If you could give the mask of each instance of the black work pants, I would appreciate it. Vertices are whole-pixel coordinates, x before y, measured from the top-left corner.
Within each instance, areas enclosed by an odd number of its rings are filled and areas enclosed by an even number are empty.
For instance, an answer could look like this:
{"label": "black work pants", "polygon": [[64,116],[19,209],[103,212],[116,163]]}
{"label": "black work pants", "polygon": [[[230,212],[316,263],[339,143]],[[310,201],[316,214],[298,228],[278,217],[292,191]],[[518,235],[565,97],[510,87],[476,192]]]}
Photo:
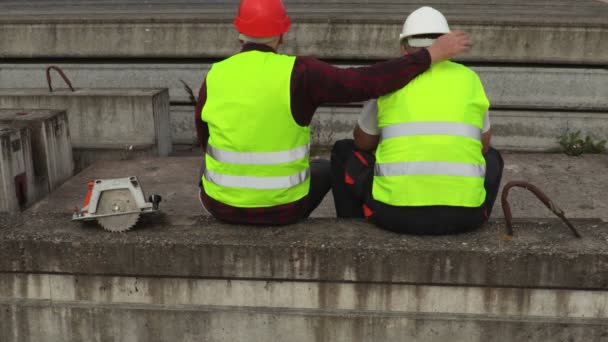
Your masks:
{"label": "black work pants", "polygon": [[331,160],[332,174],[332,189],[337,216],[343,218],[360,218],[367,217],[381,228],[401,233],[428,235],[451,234],[476,229],[486,222],[490,215],[498,192],[504,165],[501,154],[491,147],[485,156],[486,164],[486,174],[485,178],[486,200],[481,206],[476,208],[445,206],[432,206],[410,207],[391,206],[373,199],[372,194],[373,170],[376,159],[372,153],[355,150],[353,139],[337,141],[332,150]]}
{"label": "black work pants", "polygon": [[332,180],[330,162],[325,159],[314,159],[310,161],[310,169],[311,175],[310,188],[306,207],[303,218],[307,218],[319,205],[330,189]]}
{"label": "black work pants", "polygon": [[[303,219],[309,217],[312,212],[317,208],[330,189],[332,179],[330,161],[325,159],[312,159],[310,162],[310,185],[307,202],[298,209],[298,219]],[[202,184],[200,180],[205,169],[205,162],[204,158],[199,171],[199,186],[202,191]],[[204,207],[202,200],[200,204]]]}

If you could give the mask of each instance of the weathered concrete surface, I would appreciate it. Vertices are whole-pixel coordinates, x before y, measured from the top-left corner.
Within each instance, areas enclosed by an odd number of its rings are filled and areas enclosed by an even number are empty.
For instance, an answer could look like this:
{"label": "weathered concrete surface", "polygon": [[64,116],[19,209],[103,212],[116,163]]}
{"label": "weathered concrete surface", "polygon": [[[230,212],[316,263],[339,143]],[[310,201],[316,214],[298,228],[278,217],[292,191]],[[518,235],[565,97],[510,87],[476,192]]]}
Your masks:
{"label": "weathered concrete surface", "polygon": [[[493,108],[502,109],[512,108],[534,110],[608,111],[608,69],[603,67],[593,68],[516,67],[512,66],[484,66],[472,65],[472,69],[476,71],[482,80],[487,95],[491,102]],[[194,90],[196,97],[203,80],[211,64],[178,63],[153,64],[143,63],[134,64],[124,63],[100,64],[94,63],[72,64],[54,63],[65,71],[76,87],[89,88],[169,88],[171,103],[186,103],[190,100],[180,80],[184,80]],[[0,88],[42,88],[46,86],[44,71],[48,64],[27,63],[15,64],[0,64]],[[337,64],[341,67],[352,66]]]}
{"label": "weathered concrete surface", "polygon": [[[501,341],[523,336],[529,341],[542,341],[557,337],[573,341],[599,341],[607,335],[608,289],[608,226],[598,221],[575,221],[585,238],[573,239],[555,220],[542,223],[519,223],[515,240],[505,241],[498,234],[501,224],[492,224],[477,232],[447,237],[406,237],[379,230],[362,221],[311,220],[301,224],[284,227],[238,227],[219,224],[212,220],[200,218],[178,225],[149,217],[137,230],[124,234],[109,234],[96,227],[68,222],[69,214],[28,214],[21,217],[0,217],[0,332],[11,341],[37,341],[44,334],[44,341],[89,340],[104,341],[111,335],[122,341],[164,341],[182,337],[186,340],[271,340],[295,330],[290,340],[346,341],[369,340],[400,341],[405,336],[427,341]],[[246,337],[232,328],[236,325],[250,328]]]}
{"label": "weathered concrete surface", "polygon": [[[41,177],[45,195],[54,190],[73,175],[74,165],[70,135],[66,112],[64,111],[37,109],[26,110],[22,109],[0,109],[0,127],[29,127],[31,134],[32,158],[34,173],[27,177]],[[36,200],[43,197],[36,194]]]}
{"label": "weathered concrete surface", "polygon": [[[131,6],[117,6],[111,3],[104,6],[70,6],[65,4],[41,4],[34,6],[15,4],[6,7],[0,20],[0,56],[7,58],[61,57],[219,57],[232,54],[238,46],[235,32],[233,40],[227,39],[226,32],[234,32],[232,21],[237,7],[235,3],[212,3],[189,4],[142,4]],[[534,3],[500,4],[496,3],[446,4],[437,7],[445,12],[453,28],[462,29],[470,33],[476,44],[469,54],[462,56],[462,60],[591,64],[605,64],[608,60],[608,47],[603,43],[608,33],[608,27],[605,18],[608,12],[608,4],[587,0],[574,4],[563,1],[556,4]],[[359,3],[356,7],[346,3],[326,4],[312,4],[299,2],[287,6],[295,24],[286,37],[285,52],[329,58],[386,58],[397,53],[396,38],[406,15],[420,4]]]}
{"label": "weathered concrete surface", "polygon": [[26,175],[33,175],[31,142],[31,131],[26,127],[15,129],[5,128],[0,126],[0,213],[18,212],[26,203],[27,199],[31,199],[35,198],[37,189],[35,179]]}
{"label": "weathered concrete surface", "polygon": [[[584,155],[576,157],[570,157],[562,154],[526,153],[503,153],[505,165],[501,187],[509,181],[520,180],[528,181],[542,189],[565,213],[567,218],[599,218],[608,222],[608,172],[608,155]],[[550,218],[555,217],[553,213],[538,201],[535,196],[525,190],[517,188],[510,191],[509,200],[514,218]],[[321,217],[335,217],[333,198],[330,192],[312,216]],[[492,218],[504,218],[500,198],[498,198],[492,212]]]}
{"label": "weathered concrete surface", "polygon": [[[595,112],[580,111],[536,111],[532,109],[490,109],[490,119],[492,126],[492,142],[497,148],[515,151],[560,151],[559,139],[563,134],[580,131],[583,137],[588,135],[596,142],[603,140],[608,140],[608,111]],[[361,111],[359,106],[351,107],[320,107],[312,121],[312,137],[315,144],[326,146],[331,146],[337,139],[352,138],[352,132]],[[189,132],[194,132],[193,111],[188,112],[184,107],[176,107],[172,112],[174,122],[181,122],[174,128],[186,130],[176,132],[176,136],[180,137],[180,141],[186,141]],[[189,119],[191,127],[187,127]]]}
{"label": "weathered concrete surface", "polygon": [[[608,286],[608,276],[600,268],[608,232],[599,221],[577,222],[585,238],[581,240],[573,239],[565,226],[557,220],[537,219],[528,224],[515,226],[516,238],[513,242],[504,242],[498,234],[505,226],[499,221],[476,233],[446,238],[403,237],[380,231],[368,223],[357,221],[313,221],[284,228],[241,228],[222,225],[209,218],[196,217],[204,213],[196,200],[196,178],[199,162],[198,158],[166,158],[155,160],[112,162],[94,165],[65,184],[48,198],[26,212],[27,224],[18,217],[4,220],[0,250],[6,251],[0,259],[0,270],[54,272],[67,272],[66,267],[73,268],[73,273],[95,274],[152,275],[160,270],[167,276],[224,276],[254,278],[268,274],[281,278],[308,280],[336,280],[383,281],[410,282],[510,286],[553,286],[571,288]],[[123,177],[137,174],[147,193],[158,193],[164,197],[161,207],[166,215],[145,221],[150,226],[125,235],[108,235],[95,225],[83,226],[69,222],[72,206],[80,204],[86,192],[86,183],[94,178]],[[571,218],[569,209],[582,203],[559,200],[577,195],[585,198],[592,195],[600,201],[605,199],[603,188],[608,182],[586,182],[582,170],[570,169],[577,175],[576,182],[582,182],[580,187],[570,186],[566,175],[554,180],[553,187],[548,189],[540,184]],[[511,197],[515,217],[551,215],[545,208],[532,207],[532,197],[514,190]],[[518,160],[537,174],[543,158],[535,160],[529,156]],[[94,259],[94,265],[61,252],[68,249],[75,253],[79,250]],[[440,262],[436,267],[426,267],[416,274],[416,264],[420,262]],[[341,257],[356,263],[353,267],[335,268]],[[126,259],[102,260],[116,253],[124,253]],[[552,159],[572,167],[581,164],[558,159]],[[507,156],[506,173],[515,171]],[[221,258],[225,263],[209,264],[208,259]],[[585,267],[577,268],[576,260],[585,260]],[[565,187],[560,197],[555,196],[556,188]],[[371,255],[360,255],[360,249],[365,247]],[[102,246],[95,240],[97,236],[104,236]],[[119,241],[125,245],[116,248],[111,241]],[[584,213],[592,217],[593,210],[586,209]],[[196,256],[189,255],[189,250],[197,250]],[[523,203],[531,204],[529,208],[521,208]],[[354,249],[347,248],[347,243],[353,243]],[[170,226],[170,239],[165,235]],[[44,250],[45,256],[34,254]],[[133,259],[134,253],[144,253]],[[467,260],[455,264],[461,257]],[[273,241],[279,245],[266,245]],[[573,276],[581,271],[585,275]],[[519,202],[518,197],[528,198]],[[474,272],[468,268],[483,270]],[[334,238],[339,231],[340,239]]]}
{"label": "weathered concrete surface", "polygon": [[0,108],[6,109],[23,108],[34,108],[67,110],[73,147],[78,148],[113,148],[130,144],[135,145],[149,145],[164,144],[159,149],[163,155],[168,154],[165,138],[168,133],[159,136],[159,132],[164,127],[156,127],[168,124],[168,90],[159,89],[77,89],[73,92],[62,89],[51,92],[47,89],[39,88],[25,89],[0,89]]}
{"label": "weathered concrete surface", "polygon": [[[171,221],[181,217],[188,221],[187,217],[204,213],[198,201],[198,176],[202,157],[173,157],[156,159],[139,159],[119,161],[106,161],[95,164],[74,177],[51,195],[33,206],[30,211],[42,213],[53,212],[71,213],[74,206],[82,203],[88,182],[95,179],[127,177],[133,175],[138,177],[147,193],[157,193],[163,196],[162,210],[170,215]],[[565,211],[567,217],[576,218],[602,218],[608,222],[608,173],[604,172],[608,167],[608,155],[586,155],[575,157],[556,154],[503,153],[505,164],[503,183],[514,180],[525,180],[537,185]],[[553,214],[525,190],[514,189],[509,196],[514,218],[554,218]],[[336,217],[331,192],[312,216],[318,217]],[[502,208],[498,200],[493,210],[493,217],[502,217]],[[191,156],[201,152],[197,149],[182,154]]]}
{"label": "weathered concrete surface", "polygon": [[579,131],[583,137],[590,136],[595,144],[603,140],[608,141],[608,112],[575,112],[545,111],[491,110],[491,119],[492,124],[493,144],[499,148],[512,151],[561,151],[562,147],[558,144],[561,137]]}
{"label": "weathered concrete surface", "polygon": [[[608,155],[584,155],[577,157],[571,157],[564,155],[538,154],[514,154],[505,154],[505,167],[503,183],[512,180],[526,180],[541,187],[565,212],[568,217],[598,217],[608,221],[608,174]],[[520,189],[511,192],[509,198],[514,217],[532,217],[531,213],[535,213],[540,217],[549,217],[553,215],[529,193],[524,190]],[[493,211],[497,217],[502,217],[502,209],[499,202]]]}
{"label": "weathered concrete surface", "polygon": [[[497,147],[513,150],[544,151],[558,149],[557,138],[569,129],[573,131],[580,130],[597,138],[606,139],[608,128],[608,72],[602,68],[589,69],[567,68],[504,67],[472,66],[480,75],[492,104],[492,120],[494,124],[494,142]],[[200,84],[209,68],[208,64],[60,64],[72,79],[75,85],[90,88],[121,87],[169,87],[171,98],[171,132],[173,142],[177,144],[190,144],[196,139],[193,121],[193,106],[181,105],[190,101],[180,80],[186,81],[194,90],[197,95]],[[315,132],[315,142],[324,145],[332,145],[335,139],[350,136],[360,108],[325,107],[318,110],[315,127],[320,129]],[[25,87],[43,87],[45,82],[43,75],[45,66],[40,64],[7,64],[0,68],[0,88]]]}
{"label": "weathered concrete surface", "polygon": [[0,276],[0,302],[20,299],[32,303],[47,301],[66,304],[78,302],[95,303],[102,305],[115,304],[165,306],[173,307],[186,304],[192,308],[226,307],[291,309],[306,310],[339,310],[353,313],[372,312],[399,313],[418,313],[457,315],[492,315],[497,318],[508,316],[512,318],[522,316],[540,318],[558,317],[564,319],[608,319],[608,291],[596,291],[478,287],[405,284],[389,284],[330,282],[320,283],[307,281],[289,282],[265,280],[211,279],[111,276],[94,276],[62,274],[33,274],[7,273]]}
{"label": "weathered concrete surface", "polygon": [[[503,150],[529,152],[551,152],[560,151],[559,139],[565,134],[580,131],[583,137],[589,135],[595,143],[604,140],[608,140],[608,112],[535,110],[531,109],[490,109],[490,118],[492,125],[492,143],[495,147]],[[322,146],[332,146],[338,139],[352,138],[352,132],[361,110],[360,105],[345,107],[319,107],[312,122],[312,140],[315,145]],[[187,105],[173,105],[171,109],[171,119],[173,139],[174,144],[191,144],[198,145],[193,117],[194,107]]]}
{"label": "weathered concrete surface", "polygon": [[[421,341],[511,341],[515,339],[538,341],[561,339],[571,341],[601,341],[608,336],[608,223],[597,220],[572,220],[584,237],[576,240],[558,219],[516,220],[513,240],[503,238],[504,222],[497,219],[474,232],[454,236],[434,237],[403,236],[381,230],[362,220],[313,219],[286,227],[249,227],[224,225],[202,215],[195,196],[199,158],[168,158],[97,163],[68,182],[44,201],[20,215],[0,216],[0,335],[8,341],[69,341],[92,340],[147,341],[188,340],[222,341],[287,339],[297,341],[402,341],[404,336]],[[135,230],[125,234],[111,234],[94,225],[70,222],[71,208],[82,201],[89,179],[137,175],[147,191],[163,194],[162,215],[144,217]],[[559,174],[552,185],[567,188],[573,183],[564,170],[577,174],[581,194],[565,193],[565,197],[605,195],[601,176],[585,182],[585,176],[605,167],[608,160],[595,157],[569,158],[556,155],[506,154],[506,173],[538,176],[541,169]],[[521,209],[514,205],[514,213],[517,218]],[[592,186],[598,192],[585,194]],[[511,193],[512,205],[518,191]]]}
{"label": "weathered concrete surface", "polygon": [[160,205],[163,212],[178,220],[182,217],[186,218],[190,216],[200,214],[202,210],[198,198],[198,175],[202,158],[190,157],[170,157],[168,158],[143,158],[127,159],[119,161],[99,161],[76,175],[57,190],[30,208],[34,212],[50,212],[71,213],[75,205],[81,206],[87,191],[87,183],[96,179],[122,178],[130,176],[137,176],[147,196],[153,193],[159,194],[164,198]]}
{"label": "weathered concrete surface", "polygon": [[319,312],[308,310],[280,310],[269,308],[257,308],[253,309],[216,307],[194,308],[187,306],[156,306],[147,310],[138,305],[99,305],[66,303],[17,303],[0,303],[0,318],[7,325],[14,322],[19,325],[17,329],[7,331],[7,342],[26,341],[70,342],[85,341],[156,342],[177,340],[186,342],[205,341],[213,342],[226,341],[289,341],[306,342],[336,341],[340,342],[381,341],[388,342],[410,340],[426,342],[452,341],[456,342],[515,341],[603,341],[608,335],[606,321],[583,320],[543,319],[527,321],[520,318],[505,318],[426,314],[406,314]]}
{"label": "weathered concrete surface", "polygon": [[35,213],[30,211],[28,215],[3,217],[0,241],[0,272],[37,273],[57,273],[97,275],[276,280],[331,281],[386,283],[574,289],[608,289],[608,225],[598,220],[574,220],[582,235],[583,239],[575,239],[559,220],[551,219],[516,223],[514,229],[518,235],[511,241],[505,241],[500,234],[504,226],[503,222],[494,222],[478,231],[457,236],[437,237],[402,236],[383,231],[362,220],[315,219],[286,227],[242,227],[225,225],[204,217],[180,217],[181,224],[170,219],[143,217],[138,229],[126,234],[111,234],[94,225],[83,225],[71,222],[69,214]]}
{"label": "weathered concrete surface", "polygon": [[[66,90],[57,90],[50,92],[46,89],[1,89],[0,94],[0,108],[12,109],[17,108],[37,108],[63,110],[67,112],[72,145],[78,154],[83,149],[86,156],[87,150],[102,150],[121,151],[134,149],[151,151],[151,154],[165,156],[169,154],[172,149],[169,112],[169,97],[166,89],[77,89],[73,92]],[[78,170],[87,164],[82,162],[86,157],[75,157]]]}

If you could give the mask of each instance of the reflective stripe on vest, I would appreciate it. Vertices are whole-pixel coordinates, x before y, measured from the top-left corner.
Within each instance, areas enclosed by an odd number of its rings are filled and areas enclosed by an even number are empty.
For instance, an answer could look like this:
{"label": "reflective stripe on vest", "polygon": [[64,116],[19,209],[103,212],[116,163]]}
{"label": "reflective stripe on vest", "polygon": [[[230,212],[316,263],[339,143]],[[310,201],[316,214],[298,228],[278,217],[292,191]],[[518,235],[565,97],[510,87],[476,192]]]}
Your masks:
{"label": "reflective stripe on vest", "polygon": [[414,175],[438,175],[459,176],[480,177],[484,177],[486,168],[485,165],[478,165],[465,163],[443,162],[401,162],[397,163],[391,163],[375,164],[375,176],[391,176]]}
{"label": "reflective stripe on vest", "polygon": [[293,162],[299,160],[308,156],[310,148],[310,144],[307,144],[290,150],[273,152],[236,152],[219,149],[208,145],[206,152],[207,153],[216,160],[224,163],[237,164],[264,165],[279,164]]}
{"label": "reflective stripe on vest", "polygon": [[296,174],[288,176],[270,177],[241,176],[227,175],[216,173],[207,169],[204,172],[205,178],[209,181],[220,186],[255,189],[282,189],[296,186],[306,181],[310,175],[309,168]]}
{"label": "reflective stripe on vest", "polygon": [[381,141],[387,139],[398,137],[421,135],[443,135],[462,136],[477,140],[481,140],[482,133],[480,128],[469,124],[458,122],[408,122],[410,123],[405,123],[387,126],[382,128],[381,133]]}

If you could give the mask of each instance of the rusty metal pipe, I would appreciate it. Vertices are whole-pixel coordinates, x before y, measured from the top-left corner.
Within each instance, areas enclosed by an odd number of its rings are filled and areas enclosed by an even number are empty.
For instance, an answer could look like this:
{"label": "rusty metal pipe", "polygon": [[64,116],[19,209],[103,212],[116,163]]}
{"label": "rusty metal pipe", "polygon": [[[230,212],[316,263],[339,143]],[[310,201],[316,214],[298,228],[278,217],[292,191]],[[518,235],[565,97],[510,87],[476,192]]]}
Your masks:
{"label": "rusty metal pipe", "polygon": [[52,70],[56,70],[73,93],[75,90],[70,81],[62,69],[57,66],[48,66],[46,70],[46,76],[48,87],[50,92],[53,92],[51,77],[50,72]]}
{"label": "rusty metal pipe", "polygon": [[507,200],[510,188],[519,187],[529,190],[531,192],[549,209],[565,223],[577,238],[581,238],[581,235],[566,217],[563,210],[550,200],[550,198],[537,187],[525,181],[511,181],[504,186],[501,197],[501,201],[506,222],[507,235],[511,237],[513,236],[512,221],[512,215],[510,206]]}

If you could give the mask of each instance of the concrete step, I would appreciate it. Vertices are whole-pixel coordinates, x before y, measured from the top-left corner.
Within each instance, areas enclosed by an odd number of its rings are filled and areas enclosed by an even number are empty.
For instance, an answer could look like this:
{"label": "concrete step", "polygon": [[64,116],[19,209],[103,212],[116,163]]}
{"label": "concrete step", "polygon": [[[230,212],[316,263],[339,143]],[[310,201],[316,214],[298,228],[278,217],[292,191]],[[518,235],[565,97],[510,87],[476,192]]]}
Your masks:
{"label": "concrete step", "polygon": [[[492,109],[489,114],[492,125],[492,145],[500,149],[512,151],[543,152],[554,152],[560,150],[559,139],[565,134],[580,131],[583,136],[589,135],[596,142],[603,140],[608,140],[608,112],[572,111],[545,111]],[[362,107],[353,107],[322,107],[317,110],[311,126],[313,143],[319,146],[332,146],[337,139],[352,138],[352,132]],[[175,144],[198,145],[194,124],[194,106],[171,106],[171,121],[173,133],[173,140]]]}
{"label": "concrete step", "polygon": [[[5,337],[5,342],[39,341],[62,342],[68,339],[76,340],[150,342],[181,341],[185,342],[210,341],[289,341],[298,342],[321,341],[345,342],[360,341],[378,341],[395,342],[407,340],[435,342],[448,341],[459,342],[566,341],[603,341],[608,334],[607,320],[586,318],[580,319],[529,318],[520,316],[480,315],[405,312],[400,313],[353,310],[320,310],[259,307],[254,308],[182,305],[159,305],[105,304],[94,302],[69,302],[41,300],[0,300],[0,319],[7,322],[6,329],[0,331]],[[113,289],[115,283],[99,281],[97,287]],[[252,297],[267,296],[266,292],[251,292]],[[235,329],[235,325],[248,328]],[[568,295],[569,291],[556,293]],[[130,291],[138,291],[135,285]],[[442,296],[436,300],[447,300]]]}
{"label": "concrete step", "polygon": [[73,92],[66,90],[58,90],[51,92],[46,89],[1,89],[0,94],[0,108],[10,109],[15,108],[37,108],[66,110],[68,118],[72,145],[76,150],[76,168],[79,169],[90,164],[93,159],[122,158],[122,154],[134,151],[146,151],[152,155],[167,156],[171,151],[171,133],[169,127],[169,97],[166,89],[77,89]]}
{"label": "concrete step", "polygon": [[[574,239],[558,220],[519,221],[516,226],[518,234],[512,241],[501,238],[502,222],[494,222],[475,232],[453,236],[426,237],[404,236],[382,231],[361,220],[314,219],[286,227],[257,227],[231,226],[198,217],[170,214],[142,221],[138,229],[124,234],[109,234],[96,227],[73,222],[62,212],[28,212],[24,215],[0,218],[0,321],[0,336],[9,341],[119,340],[124,341],[277,341],[403,341],[404,337],[425,341],[545,341],[550,340],[599,341],[608,334],[607,247],[607,223],[595,220],[574,220],[584,238]],[[235,324],[248,329],[234,329]]]}
{"label": "concrete step", "polygon": [[[537,111],[529,110],[514,110],[490,109],[490,120],[492,124],[492,144],[498,148],[514,151],[555,151],[560,149],[559,140],[561,136],[570,132],[582,131],[583,136],[588,135],[596,141],[608,140],[608,112]],[[315,143],[322,146],[331,146],[336,139],[352,138],[352,132],[358,118],[360,107],[323,107],[318,110],[312,125],[312,136]]]}
{"label": "concrete step", "polygon": [[[605,67],[591,68],[572,68],[505,66],[488,66],[472,65],[471,68],[477,72],[483,83],[488,97],[491,101],[493,108],[506,108],[554,110],[608,111],[608,71]],[[78,64],[59,63],[55,64],[63,69],[76,87],[89,88],[169,88],[171,103],[182,102],[186,103],[190,101],[180,80],[184,80],[195,92],[196,97],[203,80],[211,65],[207,63],[167,63],[163,64],[141,63],[109,63],[99,64],[86,62]],[[44,72],[48,64],[34,63],[0,63],[0,88],[39,88],[46,87],[46,80]],[[358,66],[337,64],[341,67]]]}
{"label": "concrete step", "polygon": [[[472,65],[473,69],[480,75],[491,103],[496,146],[513,150],[544,151],[558,148],[557,139],[567,130],[579,130],[598,139],[606,139],[608,112],[608,71],[604,68],[556,68],[546,67],[484,66]],[[95,64],[85,63],[80,64],[60,64],[77,87],[92,88],[109,88],[128,87],[139,88],[168,87],[172,104],[188,103],[190,100],[180,80],[184,80],[197,93],[210,64],[146,64]],[[348,137],[356,120],[359,108],[326,107],[319,110],[317,117],[315,141],[323,145],[331,145],[334,139]],[[47,64],[23,64],[5,64],[0,67],[0,88],[36,88],[45,86],[44,70]],[[173,105],[171,109],[171,119],[173,142],[179,144],[191,144],[195,137],[193,122],[193,107]]]}
{"label": "concrete step", "polygon": [[[148,58],[173,57],[178,58],[223,57],[231,54],[239,48],[232,22],[236,9],[236,3],[215,2],[159,4],[136,3],[122,5],[115,2],[73,5],[75,3],[12,3],[0,9],[0,58],[90,57],[103,58],[109,57]],[[445,12],[453,28],[468,31],[475,42],[473,49],[459,60],[526,63],[530,62],[605,65],[608,61],[608,46],[602,43],[608,35],[608,4],[590,0],[583,0],[574,4],[561,1],[557,5],[533,2],[449,4],[440,2],[437,7]],[[354,7],[352,2],[318,3],[299,2],[287,5],[294,24],[286,39],[283,51],[290,54],[311,55],[327,58],[368,59],[380,59],[394,56],[398,51],[396,40],[404,19],[409,12],[419,6],[419,2],[407,4],[380,2],[358,2]]]}

